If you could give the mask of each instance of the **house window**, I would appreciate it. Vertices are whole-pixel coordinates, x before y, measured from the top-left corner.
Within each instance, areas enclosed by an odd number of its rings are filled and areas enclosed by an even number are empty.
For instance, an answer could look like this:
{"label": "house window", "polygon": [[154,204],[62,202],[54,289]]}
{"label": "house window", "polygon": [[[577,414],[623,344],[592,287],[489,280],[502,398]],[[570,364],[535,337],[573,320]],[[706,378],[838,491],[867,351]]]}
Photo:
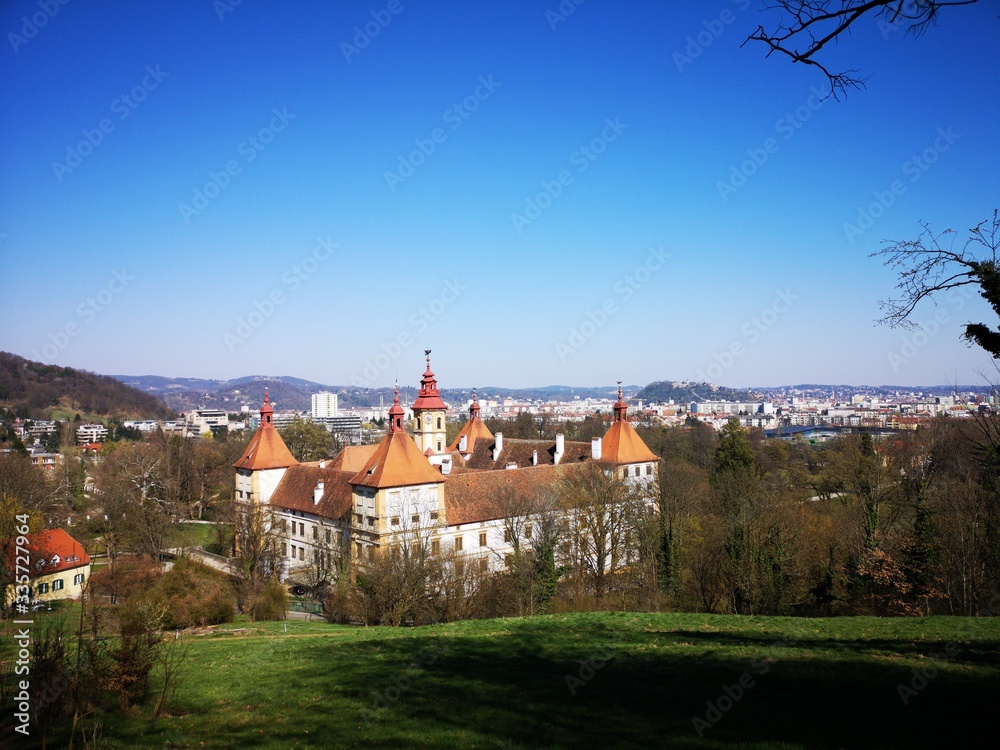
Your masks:
{"label": "house window", "polygon": [[368,516],[366,520],[367,520],[367,525],[370,527],[374,527],[376,518]]}
{"label": "house window", "polygon": [[400,517],[396,516],[391,518],[391,525],[394,526],[399,526],[400,522]]}
{"label": "house window", "polygon": [[367,557],[369,561],[373,561],[375,556],[375,546],[369,546],[367,550]]}
{"label": "house window", "polygon": [[313,538],[314,540],[318,539],[318,532],[319,530],[317,526],[313,526],[312,528],[313,534]]}
{"label": "house window", "polygon": [[532,524],[528,522],[525,526],[525,537],[529,539],[532,535]]}
{"label": "house window", "polygon": [[84,574],[76,574],[73,579],[73,585],[81,585],[84,581]]}
{"label": "house window", "polygon": [[627,467],[623,469],[622,470],[622,479],[627,478],[628,474],[628,469]]}
{"label": "house window", "polygon": [[362,553],[363,547],[362,543],[360,542],[356,542],[356,550],[358,558],[360,558]]}
{"label": "house window", "polygon": [[37,594],[43,594],[48,593],[49,589],[49,583],[39,583],[37,589]]}
{"label": "house window", "polygon": [[59,590],[63,590],[64,585],[63,578],[54,580],[52,585],[53,591]]}
{"label": "house window", "polygon": [[[437,429],[442,429],[442,418],[438,416],[437,421]],[[439,449],[440,451],[440,446]]]}
{"label": "house window", "polygon": [[648,463],[645,467],[645,475],[647,476],[651,475],[652,471],[652,465]]}
{"label": "house window", "polygon": [[282,533],[287,533],[287,520],[285,519],[281,519],[281,529]]}
{"label": "house window", "polygon": [[455,560],[455,570],[456,574],[460,576],[464,574],[465,566],[465,560]]}
{"label": "house window", "polygon": [[416,422],[416,429],[419,430],[420,430],[420,417],[417,417]]}
{"label": "house window", "polygon": [[479,547],[483,547],[487,545],[487,532],[479,532]]}
{"label": "house window", "polygon": [[331,544],[332,540],[332,532],[329,528],[326,531],[326,542]]}
{"label": "house window", "polygon": [[512,536],[510,528],[504,528],[504,543],[512,543]]}
{"label": "house window", "polygon": [[506,568],[510,568],[513,562],[513,555],[509,553],[504,555],[505,556],[504,560]]}
{"label": "house window", "polygon": [[430,520],[433,521],[437,521],[438,519],[438,515],[439,515],[437,511],[432,511],[430,514]]}
{"label": "house window", "polygon": [[440,552],[440,540],[434,539],[431,543],[431,555],[438,555]]}
{"label": "house window", "polygon": [[299,525],[299,532],[300,536],[305,536],[304,525],[304,523],[300,522]]}
{"label": "house window", "polygon": [[282,543],[282,549],[281,553],[282,557],[287,557],[288,553],[288,547],[287,543]]}
{"label": "house window", "polygon": [[412,542],[410,551],[411,555],[415,557],[419,556],[420,552],[420,542]]}
{"label": "house window", "polygon": [[419,514],[413,514],[411,517],[411,522],[414,524],[419,524],[420,519]]}
{"label": "house window", "polygon": [[437,451],[440,452],[442,451],[442,443],[443,442],[439,441],[437,443]]}
{"label": "house window", "polygon": [[463,536],[456,536],[454,542],[454,550],[457,552],[461,552],[463,549]]}
{"label": "house window", "polygon": [[299,559],[300,561],[304,561],[304,547],[300,547],[299,550]]}
{"label": "house window", "polygon": [[291,545],[291,559],[295,559],[296,557],[296,549],[297,549],[295,545]]}
{"label": "house window", "polygon": [[484,573],[488,571],[488,558],[484,557],[480,557],[478,563],[480,573]]}
{"label": "house window", "polygon": [[636,466],[635,468],[634,466],[634,476],[637,477],[640,475],[640,467]]}

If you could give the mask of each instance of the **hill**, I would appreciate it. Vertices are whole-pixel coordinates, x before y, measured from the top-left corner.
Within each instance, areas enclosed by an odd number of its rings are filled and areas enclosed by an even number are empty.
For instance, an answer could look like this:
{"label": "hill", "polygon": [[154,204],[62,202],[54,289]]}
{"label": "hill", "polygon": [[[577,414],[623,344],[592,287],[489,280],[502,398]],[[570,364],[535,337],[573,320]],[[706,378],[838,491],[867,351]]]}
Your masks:
{"label": "hill", "polygon": [[647,385],[639,391],[636,397],[646,402],[666,403],[672,400],[676,404],[688,404],[694,401],[750,401],[762,399],[762,394],[748,389],[736,389],[705,383],[696,383],[688,381],[657,381]]}
{"label": "hill", "polygon": [[[816,619],[692,614],[586,613],[463,622],[414,628],[355,628],[318,622],[236,623],[180,638],[189,644],[188,657],[167,717],[150,719],[156,695],[134,711],[105,716],[101,745],[111,748],[215,747],[291,748],[685,748],[705,750],[791,750],[795,748],[891,748],[988,747],[995,733],[994,706],[1000,685],[1000,621],[996,618],[856,618]],[[68,717],[50,731],[50,746],[63,746]]]}
{"label": "hill", "polygon": [[156,418],[161,419],[174,417],[174,413],[156,396],[141,392],[124,384],[112,377],[100,375],[87,371],[35,362],[7,352],[0,352],[0,406],[22,417],[70,419],[77,413],[94,417]]}

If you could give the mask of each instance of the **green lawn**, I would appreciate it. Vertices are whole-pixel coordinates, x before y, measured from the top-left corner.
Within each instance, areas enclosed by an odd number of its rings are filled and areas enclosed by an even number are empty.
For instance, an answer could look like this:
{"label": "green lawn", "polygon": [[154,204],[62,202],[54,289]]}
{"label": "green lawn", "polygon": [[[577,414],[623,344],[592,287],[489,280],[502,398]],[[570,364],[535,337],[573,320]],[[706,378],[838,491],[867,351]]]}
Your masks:
{"label": "green lawn", "polygon": [[215,543],[217,539],[216,527],[212,524],[178,523],[171,528],[169,547],[180,547],[205,546]]}
{"label": "green lawn", "polygon": [[[995,746],[995,702],[1000,693],[1000,620],[994,618],[812,619],[663,614],[594,613],[469,622],[409,629],[355,628],[313,622],[231,623],[208,635],[192,636],[189,663],[169,718],[149,720],[151,705],[133,715],[108,717],[104,735],[112,748],[279,748],[620,748],[957,748]],[[915,667],[932,675],[904,704],[896,685],[911,684]],[[714,716],[705,703],[727,709]],[[692,719],[704,720],[700,738]]]}

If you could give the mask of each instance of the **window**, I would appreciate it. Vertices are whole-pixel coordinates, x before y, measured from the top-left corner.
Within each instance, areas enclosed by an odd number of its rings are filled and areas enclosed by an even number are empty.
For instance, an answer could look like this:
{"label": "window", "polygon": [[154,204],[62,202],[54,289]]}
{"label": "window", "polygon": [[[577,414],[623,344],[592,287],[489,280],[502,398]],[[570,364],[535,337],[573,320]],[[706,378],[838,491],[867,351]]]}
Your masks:
{"label": "window", "polygon": [[412,542],[410,551],[412,556],[417,557],[420,553],[420,542]]}
{"label": "window", "polygon": [[288,547],[287,543],[282,543],[282,549],[281,553],[282,557],[287,557],[288,555]]}
{"label": "window", "polygon": [[331,544],[332,540],[332,532],[329,528],[326,531],[326,542]]}
{"label": "window", "polygon": [[465,568],[465,560],[455,560],[455,571],[457,575],[463,575]]}
{"label": "window", "polygon": [[414,524],[419,524],[420,519],[419,514],[413,514],[411,517],[411,522]]}
{"label": "window", "polygon": [[375,547],[370,545],[367,549],[367,557],[369,561],[373,561],[375,557]]}
{"label": "window", "polygon": [[489,564],[488,562],[488,558],[484,557],[480,557],[478,562],[479,572],[483,573],[487,572]]}
{"label": "window", "polygon": [[304,523],[300,522],[299,525],[299,532],[300,536],[305,536],[304,525]]}
{"label": "window", "polygon": [[49,583],[39,583],[37,587],[37,594],[43,594],[48,593],[49,589]]}
{"label": "window", "polygon": [[509,553],[504,555],[505,556],[504,560],[506,568],[510,568],[513,562],[513,555]]}
{"label": "window", "polygon": [[313,538],[314,540],[318,539],[318,532],[319,530],[317,526],[313,526],[312,528],[313,534]]}
{"label": "window", "polygon": [[287,533],[287,520],[285,519],[281,519],[281,529],[282,533]]}
{"label": "window", "polygon": [[416,422],[416,429],[419,430],[420,430],[420,417],[417,417]]}
{"label": "window", "polygon": [[393,545],[391,548],[391,558],[394,560],[399,560],[401,553],[401,549],[399,545]]}
{"label": "window", "polygon": [[313,564],[318,566],[319,562],[319,553],[317,550],[313,550]]}
{"label": "window", "polygon": [[454,542],[454,550],[457,552],[461,552],[463,549],[463,536],[456,536]]}
{"label": "window", "polygon": [[440,553],[440,542],[437,538],[431,541],[431,554],[436,555]]}
{"label": "window", "polygon": [[376,518],[368,516],[366,520],[369,527],[374,527]]}
{"label": "window", "polygon": [[62,590],[64,588],[64,584],[63,579],[57,579],[53,581],[52,587],[54,591],[58,590]]}
{"label": "window", "polygon": [[363,516],[360,514],[355,514],[356,524],[357,525],[361,525],[363,521]]}
{"label": "window", "polygon": [[483,547],[487,545],[487,532],[479,532],[479,547]]}
{"label": "window", "polygon": [[[442,429],[442,418],[438,416],[437,421],[437,429]],[[440,451],[440,446],[439,449]]]}
{"label": "window", "polygon": [[300,546],[299,551],[299,559],[300,561],[304,561],[304,548]]}
{"label": "window", "polygon": [[433,511],[430,513],[430,517],[431,521],[437,521],[438,519],[438,515],[439,515],[437,511]]}
{"label": "window", "polygon": [[645,467],[645,475],[647,476],[651,475],[652,471],[652,465],[648,463]]}
{"label": "window", "polygon": [[400,517],[396,516],[395,516],[391,518],[391,522],[390,522],[392,526],[399,526],[400,522]]}
{"label": "window", "polygon": [[362,553],[363,547],[362,543],[360,542],[356,542],[356,550],[358,558],[360,558]]}
{"label": "window", "polygon": [[637,477],[640,475],[640,467],[636,466],[635,468],[634,466],[634,476]]}
{"label": "window", "polygon": [[512,543],[512,534],[510,528],[504,528],[504,543]]}
{"label": "window", "polygon": [[296,555],[296,549],[297,549],[295,545],[291,545],[291,559],[295,559]]}
{"label": "window", "polygon": [[442,443],[441,441],[437,441],[437,452],[441,452],[442,450]]}
{"label": "window", "polygon": [[81,585],[84,581],[84,573],[74,575],[73,582],[74,585]]}
{"label": "window", "polygon": [[628,474],[628,470],[627,467],[623,469],[622,470],[622,479],[627,478]]}
{"label": "window", "polygon": [[530,538],[532,534],[532,524],[528,522],[525,526],[525,537],[529,539],[531,539]]}

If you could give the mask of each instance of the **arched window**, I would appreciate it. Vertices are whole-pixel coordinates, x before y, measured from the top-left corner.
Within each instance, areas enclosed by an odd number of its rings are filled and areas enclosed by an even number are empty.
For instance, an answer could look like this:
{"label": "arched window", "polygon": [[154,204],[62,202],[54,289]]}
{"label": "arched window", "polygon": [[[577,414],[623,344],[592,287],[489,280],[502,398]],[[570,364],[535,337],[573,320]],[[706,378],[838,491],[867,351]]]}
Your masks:
{"label": "arched window", "polygon": [[439,417],[437,419],[437,429],[441,430],[440,429],[442,428],[442,419],[443,418]]}

